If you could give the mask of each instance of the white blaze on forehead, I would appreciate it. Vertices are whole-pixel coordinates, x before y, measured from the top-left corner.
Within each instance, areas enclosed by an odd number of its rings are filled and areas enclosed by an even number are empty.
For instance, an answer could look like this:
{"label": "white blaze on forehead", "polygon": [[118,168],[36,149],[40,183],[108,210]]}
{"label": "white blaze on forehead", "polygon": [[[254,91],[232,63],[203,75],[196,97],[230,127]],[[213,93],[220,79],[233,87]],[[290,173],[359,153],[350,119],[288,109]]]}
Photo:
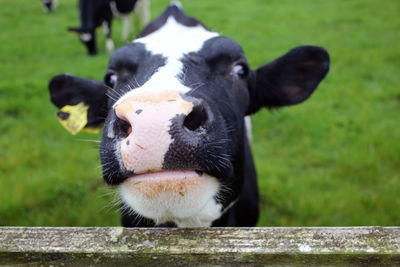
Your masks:
{"label": "white blaze on forehead", "polygon": [[183,25],[176,21],[174,17],[169,17],[165,24],[160,29],[142,38],[136,39],[134,42],[142,43],[146,45],[146,49],[155,54],[161,54],[165,57],[179,59],[184,54],[200,50],[205,41],[218,35],[217,33],[209,31],[201,25],[190,27]]}
{"label": "white blaze on forehead", "polygon": [[183,67],[183,63],[180,61],[184,55],[193,52],[198,52],[206,41],[219,35],[217,33],[209,31],[201,25],[193,27],[189,27],[179,23],[172,15],[161,28],[145,37],[134,40],[134,43],[140,43],[145,45],[146,50],[155,55],[161,55],[166,58],[166,64],[158,69],[158,71],[144,84],[140,87],[134,90],[129,92],[123,96],[114,104],[114,108],[121,102],[132,95],[148,90],[155,92],[160,92],[166,90],[176,90],[182,93],[187,93],[190,89],[182,84],[179,80],[178,76],[182,73]]}

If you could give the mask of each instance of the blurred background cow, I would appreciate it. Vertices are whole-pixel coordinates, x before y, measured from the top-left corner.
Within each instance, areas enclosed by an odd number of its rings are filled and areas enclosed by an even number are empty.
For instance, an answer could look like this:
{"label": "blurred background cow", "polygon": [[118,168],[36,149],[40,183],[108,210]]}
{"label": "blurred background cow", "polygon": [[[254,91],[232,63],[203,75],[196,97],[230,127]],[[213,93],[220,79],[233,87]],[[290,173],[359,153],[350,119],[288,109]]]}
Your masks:
{"label": "blurred background cow", "polygon": [[43,6],[44,13],[45,12],[53,12],[55,9],[57,5],[58,1],[59,0],[42,0]]}
{"label": "blurred background cow", "polygon": [[111,27],[113,18],[122,18],[123,24],[122,38],[126,40],[128,39],[131,25],[131,14],[134,12],[141,17],[144,25],[148,23],[150,19],[149,4],[149,0],[80,0],[79,3],[80,23],[80,27],[71,27],[67,30],[79,33],[80,41],[87,47],[88,54],[93,55],[97,54],[96,35],[96,28],[102,25],[104,34],[106,38],[106,49],[110,52],[114,50],[114,43],[111,38]]}

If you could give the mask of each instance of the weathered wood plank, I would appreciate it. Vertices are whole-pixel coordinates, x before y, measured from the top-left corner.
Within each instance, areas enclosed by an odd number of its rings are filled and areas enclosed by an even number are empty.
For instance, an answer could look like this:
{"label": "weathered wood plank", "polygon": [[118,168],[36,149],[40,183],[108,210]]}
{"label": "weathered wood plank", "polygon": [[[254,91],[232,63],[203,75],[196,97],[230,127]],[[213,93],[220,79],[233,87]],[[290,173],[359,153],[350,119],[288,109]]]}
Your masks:
{"label": "weathered wood plank", "polygon": [[47,265],[85,265],[94,264],[105,265],[128,264],[139,266],[156,266],[160,265],[193,266],[217,265],[280,266],[286,265],[297,266],[326,266],[361,265],[400,266],[400,227],[337,227],[309,228],[305,227],[275,228],[157,228],[138,229],[116,227],[84,228],[15,227],[0,227],[0,264]]}

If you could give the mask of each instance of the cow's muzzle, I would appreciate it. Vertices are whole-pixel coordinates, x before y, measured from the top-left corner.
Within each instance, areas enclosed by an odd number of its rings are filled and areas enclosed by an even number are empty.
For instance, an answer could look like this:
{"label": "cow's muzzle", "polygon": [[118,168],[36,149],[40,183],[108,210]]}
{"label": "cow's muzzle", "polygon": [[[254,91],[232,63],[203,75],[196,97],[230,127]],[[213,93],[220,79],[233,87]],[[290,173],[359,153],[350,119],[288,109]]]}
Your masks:
{"label": "cow's muzzle", "polygon": [[210,112],[201,100],[189,98],[183,99],[179,93],[175,91],[166,91],[166,92],[154,94],[148,92],[136,94],[126,98],[115,106],[115,113],[117,118],[115,122],[115,127],[120,136],[119,149],[122,163],[127,172],[136,174],[140,174],[165,170],[189,169],[194,170],[201,167],[196,165],[196,152],[201,145],[203,139],[207,133],[207,127],[210,116]]}

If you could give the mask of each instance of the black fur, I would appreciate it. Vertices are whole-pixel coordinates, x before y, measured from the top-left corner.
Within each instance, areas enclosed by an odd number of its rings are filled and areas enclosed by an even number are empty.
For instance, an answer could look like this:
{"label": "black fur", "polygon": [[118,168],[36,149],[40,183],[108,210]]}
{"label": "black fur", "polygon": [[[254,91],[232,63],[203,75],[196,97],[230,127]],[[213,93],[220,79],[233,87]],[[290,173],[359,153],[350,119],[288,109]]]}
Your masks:
{"label": "black fur", "polygon": [[329,55],[327,51],[321,47],[309,46],[301,46],[293,49],[283,56],[260,68],[252,73],[252,79],[249,86],[252,104],[246,114],[251,114],[257,111],[263,106],[274,107],[278,107],[300,103],[309,97],[317,87],[321,80],[325,77],[329,70]]}
{"label": "black fur", "polygon": [[145,49],[144,45],[139,43],[128,43],[114,52],[111,56],[105,78],[109,75],[113,73],[117,74],[118,78],[118,83],[113,91],[117,93],[121,93],[129,88],[134,88],[142,85],[151,78],[152,75],[161,67],[165,65],[166,59],[160,55],[153,55]]}

